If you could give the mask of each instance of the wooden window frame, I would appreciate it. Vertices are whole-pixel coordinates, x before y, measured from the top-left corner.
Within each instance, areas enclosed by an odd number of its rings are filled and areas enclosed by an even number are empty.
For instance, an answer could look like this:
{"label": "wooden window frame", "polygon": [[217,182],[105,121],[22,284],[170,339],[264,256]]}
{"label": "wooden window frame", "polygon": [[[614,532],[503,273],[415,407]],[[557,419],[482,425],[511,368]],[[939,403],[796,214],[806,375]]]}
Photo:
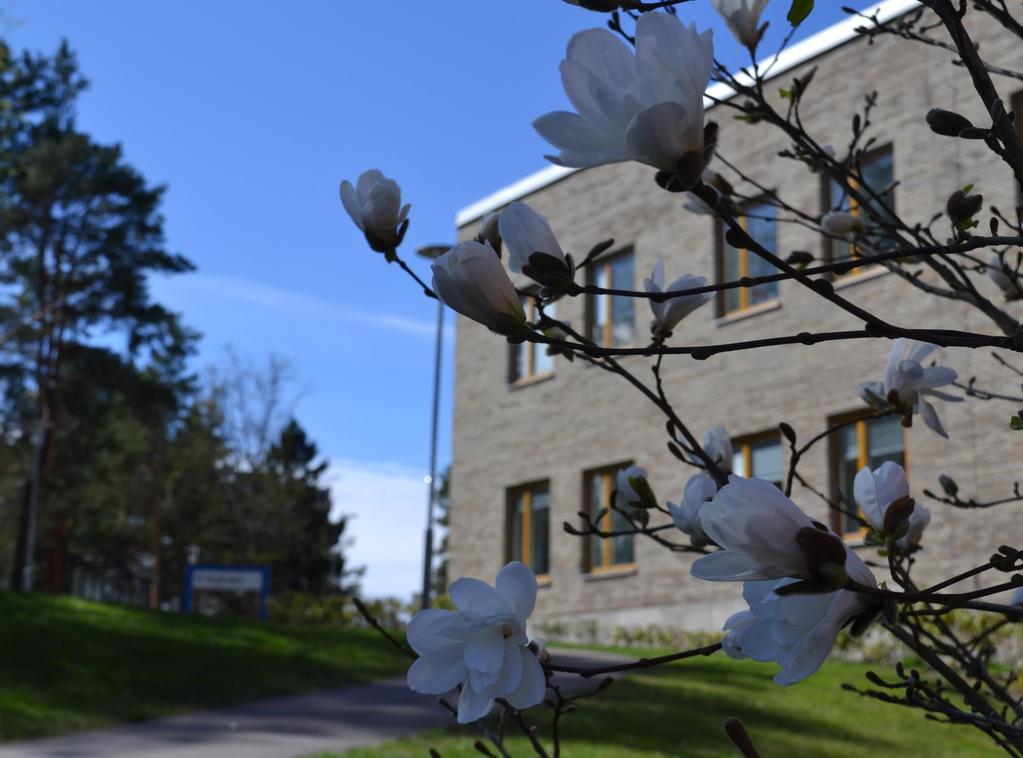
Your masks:
{"label": "wooden window frame", "polygon": [[[868,422],[892,417],[872,415],[870,411],[856,411],[830,417],[828,421],[829,427],[845,423],[855,424],[858,454],[856,472],[860,471],[869,464],[869,438],[867,432]],[[839,475],[841,464],[841,455],[840,438],[838,434],[831,434],[829,443],[830,487],[835,503],[841,498]],[[846,514],[830,508],[828,522],[837,535],[848,541],[862,540],[868,531],[863,525],[857,530],[847,532],[843,530],[842,519]],[[902,427],[902,447],[903,469],[909,474],[909,452],[906,428]],[[862,514],[854,501],[844,505],[856,507],[858,515]]]}
{"label": "wooden window frame", "polygon": [[[505,564],[518,559],[533,571],[531,562],[532,554],[532,502],[534,494],[540,489],[548,493],[549,503],[547,510],[549,520],[551,515],[550,494],[550,480],[539,480],[533,482],[508,488],[506,492],[506,535]],[[516,515],[517,499],[520,495],[523,500],[523,513],[521,547],[521,556],[516,556],[514,549],[514,520]],[[539,583],[550,583],[550,565],[549,565],[546,573],[535,575]],[[550,531],[548,527],[548,565],[550,562]]]}
{"label": "wooden window frame", "polygon": [[[748,311],[780,300],[780,286],[776,296],[756,304],[751,302],[752,288],[740,286],[737,290],[739,298],[739,307],[730,309],[727,306],[727,291],[719,291],[716,301],[717,316],[721,318],[738,315]],[[725,259],[727,244],[725,237],[725,223],[715,218],[715,237],[716,255],[715,267],[718,283],[725,283]],[[742,204],[737,220],[739,224],[744,230],[748,230],[748,219],[742,212],[753,206],[762,204],[767,200],[767,196],[752,199]],[[749,275],[749,255],[756,255],[747,249],[738,249],[739,263],[738,280]]]}
{"label": "wooden window frame", "polygon": [[[596,538],[591,534],[585,541],[582,570],[586,574],[595,575],[635,571],[636,567],[635,554],[635,535],[629,535],[633,542],[633,560],[629,562],[613,563],[613,547],[612,538]],[[602,499],[606,511],[598,526],[603,531],[608,532],[612,531],[614,510],[611,503],[611,494],[615,488],[615,479],[618,472],[629,467],[632,462],[624,462],[586,470],[583,474],[584,484],[583,488],[584,512],[593,516],[592,480],[596,475],[601,475]],[[592,551],[594,539],[601,539],[602,562],[599,566],[594,563]]]}
{"label": "wooden window frame", "polygon": [[[602,347],[609,348],[613,347],[613,324],[612,317],[614,296],[605,296],[603,333],[597,338],[595,316],[599,295],[591,295],[586,298],[585,308],[586,334],[588,338]],[[604,270],[608,284],[612,283],[611,271],[611,264],[616,260],[631,256],[633,260],[633,273],[635,279],[635,249],[630,246],[599,258],[590,265],[587,275],[587,284],[596,285],[598,270]],[[632,328],[633,332],[632,339],[628,344],[618,347],[625,347],[635,343],[637,333],[634,308]],[[635,289],[635,281],[631,286]]]}
{"label": "wooden window frame", "polygon": [[[892,185],[895,181],[895,171],[894,148],[892,142],[870,149],[860,160],[860,167],[886,154],[891,156],[892,170]],[[835,204],[836,198],[832,196],[833,179],[829,175],[823,175],[821,185],[822,203],[825,213],[836,210]],[[861,275],[872,270],[872,266],[880,264],[869,264],[865,267],[855,266],[842,273],[836,272],[831,273],[833,278],[838,278]],[[825,260],[828,264],[837,262],[834,257],[835,240],[827,236],[823,236]],[[849,208],[847,212],[860,219],[860,206],[855,197],[849,194],[848,198]],[[849,241],[850,253],[850,261],[861,257],[857,245]],[[891,205],[893,213],[897,212],[895,191],[893,187]],[[858,188],[859,180],[854,177],[849,177],[850,188]]]}
{"label": "wooden window frame", "polygon": [[[551,376],[556,372],[553,363],[549,370],[541,372],[536,372],[537,350],[546,349],[545,345],[527,341],[520,343],[509,343],[508,383],[512,385],[519,385],[531,383]],[[528,322],[534,322],[537,314],[537,306],[533,295],[527,295],[524,299],[523,307]],[[519,356],[521,350],[526,350],[526,372],[522,375],[518,375]]]}

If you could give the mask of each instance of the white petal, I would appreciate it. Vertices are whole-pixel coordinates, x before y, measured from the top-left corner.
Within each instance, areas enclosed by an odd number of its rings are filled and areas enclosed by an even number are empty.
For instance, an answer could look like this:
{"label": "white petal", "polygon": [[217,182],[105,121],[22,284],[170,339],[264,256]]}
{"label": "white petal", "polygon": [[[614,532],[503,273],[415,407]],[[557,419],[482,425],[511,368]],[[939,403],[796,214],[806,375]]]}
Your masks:
{"label": "white petal", "polygon": [[357,197],[355,189],[349,181],[345,180],[340,184],[340,196],[343,205],[348,214],[359,228],[364,230],[365,226],[362,217],[362,210]]}
{"label": "white petal", "polygon": [[507,697],[509,704],[516,708],[521,710],[537,705],[542,701],[546,691],[546,682],[544,673],[541,665],[537,658],[528,648],[520,647],[519,649],[522,661],[522,674],[518,688]]}
{"label": "white petal", "polygon": [[506,565],[499,573],[496,580],[496,588],[503,596],[518,618],[524,621],[531,615],[534,609],[537,593],[537,581],[532,571],[523,562],[515,561]]}
{"label": "white petal", "polygon": [[463,687],[459,701],[457,719],[458,723],[465,724],[471,723],[487,715],[494,705],[494,698],[484,693],[480,693],[467,683]]}
{"label": "white petal", "polygon": [[503,595],[490,585],[480,580],[473,578],[460,578],[449,585],[449,595],[453,603],[461,610],[470,611],[481,614],[512,614],[512,609]]}
{"label": "white petal", "polygon": [[490,675],[495,675],[500,671],[503,659],[504,647],[504,640],[501,628],[497,626],[493,626],[470,637],[464,648],[464,660],[468,669]]}
{"label": "white petal", "polygon": [[452,643],[464,643],[470,632],[469,628],[464,624],[458,614],[448,610],[432,608],[417,612],[407,626],[406,637],[411,647],[419,654],[426,654],[449,648]]}
{"label": "white petal", "polygon": [[917,408],[925,425],[940,436],[947,439],[948,435],[944,429],[933,405],[921,398],[917,405]]}
{"label": "white petal", "polygon": [[666,102],[657,104],[638,113],[628,126],[625,137],[626,150],[631,158],[669,172],[675,171],[679,160],[688,152],[702,150],[702,132],[700,140],[686,139],[694,120],[683,105],[673,102]]}
{"label": "white petal", "polygon": [[421,656],[411,666],[407,675],[407,682],[410,689],[418,693],[438,695],[447,693],[465,679],[468,672],[461,655],[461,649],[453,648],[445,654],[436,653]]}
{"label": "white petal", "polygon": [[509,251],[509,268],[514,272],[519,273],[532,254],[538,252],[546,254],[564,261],[565,256],[545,217],[536,212],[524,203],[516,201],[512,203],[500,213],[499,222],[500,235],[504,244]]}
{"label": "white petal", "polygon": [[692,564],[691,573],[695,577],[710,581],[743,581],[775,579],[785,575],[773,572],[758,562],[747,556],[726,550],[722,550],[701,557]]}

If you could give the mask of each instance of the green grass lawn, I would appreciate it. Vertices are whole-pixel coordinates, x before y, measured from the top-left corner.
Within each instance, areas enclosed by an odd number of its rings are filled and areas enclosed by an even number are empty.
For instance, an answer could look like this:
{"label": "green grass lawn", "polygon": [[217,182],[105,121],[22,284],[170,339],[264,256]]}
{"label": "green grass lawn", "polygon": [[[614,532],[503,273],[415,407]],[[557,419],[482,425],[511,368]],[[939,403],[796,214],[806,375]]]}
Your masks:
{"label": "green grass lawn", "polygon": [[272,696],[356,683],[401,674],[409,663],[372,630],[345,630],[265,624],[252,620],[214,619],[143,611],[61,597],[0,593],[0,739],[7,740],[55,734]]}
{"label": "green grass lawn", "polygon": [[[716,656],[632,674],[593,699],[581,703],[579,709],[562,719],[563,757],[624,758],[635,756],[733,757],[737,754],[723,734],[722,724],[729,715],[743,719],[765,758],[859,758],[866,756],[962,757],[999,755],[1000,751],[977,730],[938,724],[925,719],[921,712],[879,703],[839,689],[842,682],[864,684],[863,674],[871,666],[830,661],[811,679],[784,689],[771,682],[775,667]],[[345,753],[345,758],[426,756],[432,746],[445,758],[479,756],[472,744],[480,735],[473,727],[435,730],[370,749],[359,749]],[[517,736],[507,744],[512,756],[533,755],[525,739]],[[541,723],[541,735],[547,735],[541,707],[529,712],[532,719]]]}

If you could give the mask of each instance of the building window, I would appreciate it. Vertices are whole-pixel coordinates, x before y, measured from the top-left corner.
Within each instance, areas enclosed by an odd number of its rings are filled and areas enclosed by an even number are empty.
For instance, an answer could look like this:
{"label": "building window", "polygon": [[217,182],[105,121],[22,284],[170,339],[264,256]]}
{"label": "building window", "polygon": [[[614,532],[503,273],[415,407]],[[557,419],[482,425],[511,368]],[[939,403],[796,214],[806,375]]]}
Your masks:
{"label": "building window", "polygon": [[[718,264],[719,278],[721,282],[735,281],[743,277],[758,277],[777,273],[777,269],[752,251],[734,248],[725,241],[725,228],[722,223],[719,227]],[[749,235],[771,252],[777,254],[778,248],[777,224],[775,207],[765,202],[754,202],[743,207],[739,222]],[[744,311],[755,305],[777,299],[779,295],[779,282],[769,282],[750,288],[740,288],[725,290],[720,293],[719,314],[726,315]]]}
{"label": "building window", "polygon": [[[612,495],[616,488],[616,475],[621,469],[628,468],[629,463],[590,471],[585,474],[584,488],[586,500],[586,511],[592,519],[603,510],[603,514],[596,525],[600,530],[606,532],[630,530],[635,528],[629,521],[624,514],[612,508]],[[594,573],[604,571],[620,569],[631,566],[635,559],[633,534],[624,534],[604,539],[594,534],[587,543],[587,554],[585,558],[585,570]]]}
{"label": "building window", "polygon": [[[554,357],[548,354],[546,345],[529,342],[510,345],[509,382],[513,383],[526,381],[552,374],[554,370]],[[535,298],[531,296],[522,296],[522,304],[528,321],[535,322],[539,315],[536,306]],[[544,306],[545,314],[551,318],[556,318],[556,303],[551,303]]]}
{"label": "building window", "polygon": [[[858,471],[864,467],[875,469],[888,460],[905,467],[905,440],[904,431],[899,417],[883,417],[859,419],[842,429],[832,437],[833,454],[832,469],[833,490],[845,512],[833,511],[831,517],[832,527],[840,534],[853,536],[862,533],[861,525],[854,513],[856,507],[853,492],[853,482]],[[830,421],[833,425],[849,418]]]}
{"label": "building window", "polygon": [[[587,333],[590,340],[603,347],[620,347],[633,344],[635,337],[635,298],[603,295],[593,295],[587,299]],[[630,250],[595,262],[590,268],[588,283],[606,289],[635,290],[634,275],[634,256]]]}
{"label": "building window", "polygon": [[549,546],[550,505],[549,486],[547,482],[541,482],[511,489],[508,494],[508,509],[509,535],[507,559],[521,561],[529,567],[535,575],[542,578],[549,574],[550,551]]}
{"label": "building window", "polygon": [[[864,232],[874,252],[882,252],[895,246],[896,239],[884,236],[876,219],[889,219],[893,218],[886,208],[895,209],[893,152],[890,145],[873,151],[862,158],[859,165],[859,178],[850,177],[849,182],[852,189],[859,190],[865,186],[881,196],[882,202],[869,197],[865,207],[849,195],[841,184],[832,179],[826,182],[826,210],[838,210],[848,212],[861,219],[864,226]],[[848,241],[825,238],[827,257],[830,262],[839,262],[870,254],[871,251]]]}
{"label": "building window", "polygon": [[772,432],[737,439],[733,441],[733,453],[732,472],[743,477],[756,477],[770,482],[782,489],[784,476],[782,447],[779,433]]}

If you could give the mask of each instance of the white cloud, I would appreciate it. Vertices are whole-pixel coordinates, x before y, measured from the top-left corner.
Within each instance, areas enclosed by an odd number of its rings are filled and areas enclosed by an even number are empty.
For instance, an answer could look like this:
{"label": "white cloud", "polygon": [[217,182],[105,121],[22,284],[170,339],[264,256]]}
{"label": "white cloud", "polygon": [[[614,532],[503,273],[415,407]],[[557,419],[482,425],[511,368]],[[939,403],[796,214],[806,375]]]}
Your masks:
{"label": "white cloud", "polygon": [[154,279],[154,284],[160,289],[207,297],[211,296],[261,308],[322,321],[365,324],[420,337],[434,337],[436,325],[433,321],[427,321],[345,307],[325,298],[294,290],[283,288],[246,278],[199,273],[171,279],[163,278]]}
{"label": "white cloud", "polygon": [[327,478],[332,495],[334,515],[345,514],[351,516],[345,534],[355,540],[345,551],[351,566],[367,566],[362,581],[363,595],[370,597],[390,595],[407,600],[421,587],[427,489],[423,472],[410,467],[389,463],[370,463],[344,459],[333,459],[328,469]]}

